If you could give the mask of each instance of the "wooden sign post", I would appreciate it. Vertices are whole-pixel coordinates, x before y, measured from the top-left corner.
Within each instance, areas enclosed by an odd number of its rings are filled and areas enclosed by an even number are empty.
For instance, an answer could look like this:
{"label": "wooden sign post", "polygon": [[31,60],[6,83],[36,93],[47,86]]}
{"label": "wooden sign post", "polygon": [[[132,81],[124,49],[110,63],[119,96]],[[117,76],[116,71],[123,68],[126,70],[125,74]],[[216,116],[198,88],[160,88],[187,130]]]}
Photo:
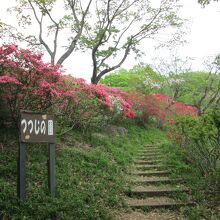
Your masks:
{"label": "wooden sign post", "polygon": [[47,143],[48,145],[49,158],[48,161],[48,185],[51,196],[55,196],[55,186],[56,188],[55,179],[55,136],[54,121],[52,116],[48,114],[31,112],[25,111],[21,111],[20,116],[20,137],[19,146],[18,169],[18,179],[17,190],[18,198],[23,201],[26,199],[26,173],[25,164],[26,152],[25,147],[26,149],[26,143]]}

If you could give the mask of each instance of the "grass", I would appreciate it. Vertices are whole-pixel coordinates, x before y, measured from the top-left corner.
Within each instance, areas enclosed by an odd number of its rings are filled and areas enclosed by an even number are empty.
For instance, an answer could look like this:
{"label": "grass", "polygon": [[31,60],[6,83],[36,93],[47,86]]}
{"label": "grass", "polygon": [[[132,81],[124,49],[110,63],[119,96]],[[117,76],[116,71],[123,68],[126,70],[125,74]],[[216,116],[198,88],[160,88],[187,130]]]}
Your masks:
{"label": "grass", "polygon": [[1,218],[18,219],[99,219],[114,219],[114,210],[120,209],[123,205],[122,195],[127,184],[125,174],[137,152],[144,144],[160,141],[165,136],[162,132],[152,127],[142,128],[130,123],[125,125],[128,131],[128,135],[113,135],[106,132],[99,131],[84,133],[76,130],[66,136],[58,141],[56,156],[56,171],[57,189],[56,196],[53,200],[49,195],[47,187],[47,146],[34,144],[27,146],[27,160],[26,164],[27,176],[27,200],[23,203],[18,201],[16,197],[17,161],[17,143],[16,136],[12,131],[6,132],[5,130],[0,133],[1,138],[0,171],[0,214]]}
{"label": "grass", "polygon": [[[185,185],[189,187],[192,199],[195,205],[191,207],[187,207],[181,210],[186,217],[190,220],[194,220],[207,219],[215,220],[220,219],[220,215],[213,207],[217,206],[220,199],[219,195],[219,187],[214,186],[210,177],[205,177],[200,173],[199,169],[191,164],[187,159],[187,157],[181,149],[181,148],[176,145],[169,143],[163,145],[163,149],[169,160],[164,161],[167,166],[172,168],[172,174],[173,178],[183,178],[185,182]],[[178,195],[179,198],[185,200],[185,197],[182,198],[181,195]]]}
{"label": "grass", "polygon": [[[126,176],[132,162],[141,148],[146,144],[150,144],[163,142],[163,146],[164,153],[169,160],[164,161],[168,167],[172,167],[173,177],[181,177],[185,179],[185,183],[191,190],[192,197],[197,204],[193,207],[188,207],[181,209],[181,213],[191,220],[208,219],[219,219],[219,216],[215,213],[211,207],[212,202],[216,203],[219,199],[219,195],[209,191],[210,187],[210,181],[202,176],[195,167],[189,164],[185,155],[177,146],[173,145],[167,140],[164,132],[151,126],[145,127],[140,127],[128,122],[124,126],[127,130],[127,135],[114,134],[107,131],[90,131],[82,133],[81,131],[75,130],[68,134],[57,142],[56,159],[56,173],[57,187],[56,196],[54,199],[50,197],[47,186],[47,146],[34,144],[27,146],[27,160],[26,164],[27,176],[27,200],[23,203],[18,201],[16,197],[17,163],[17,155],[18,145],[15,133],[10,130],[0,130],[0,219],[36,219],[58,219],[86,219],[115,219],[116,213],[124,210],[123,199],[125,190],[129,187]],[[176,192],[175,196],[180,199],[186,199],[182,194]]]}

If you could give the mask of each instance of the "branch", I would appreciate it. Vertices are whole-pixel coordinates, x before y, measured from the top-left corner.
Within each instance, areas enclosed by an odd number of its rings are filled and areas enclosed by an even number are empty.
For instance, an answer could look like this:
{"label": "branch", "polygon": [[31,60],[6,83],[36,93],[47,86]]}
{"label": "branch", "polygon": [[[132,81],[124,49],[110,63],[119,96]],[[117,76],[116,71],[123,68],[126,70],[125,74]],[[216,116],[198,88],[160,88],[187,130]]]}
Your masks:
{"label": "branch", "polygon": [[[205,87],[205,90],[203,95],[199,100],[196,105],[198,105],[196,106],[200,109],[198,110],[201,111],[201,106],[203,101],[204,101],[208,94],[208,90],[211,88],[213,81],[213,80],[212,78],[210,84]],[[211,75],[211,72],[209,72],[209,74],[206,80],[210,80],[209,79]]]}
{"label": "branch", "polygon": [[57,50],[57,42],[59,30],[59,25],[52,17],[50,13],[44,4],[42,8],[43,9],[47,12],[46,13],[49,17],[51,21],[55,24],[56,28],[55,34],[54,37],[54,43],[53,41],[54,45],[54,49],[53,52],[52,63],[56,62],[55,61],[55,57]]}
{"label": "branch", "polygon": [[[130,3],[132,4],[130,4],[126,7],[119,11],[119,10],[123,4],[125,1],[126,3],[126,0],[122,0],[121,4],[119,6],[115,12],[114,17],[115,17],[122,14],[123,12],[127,10],[137,2],[140,0],[135,0],[132,2]],[[116,13],[119,12],[118,14]]]}
{"label": "branch", "polygon": [[72,13],[77,24],[79,24],[80,23],[78,18],[76,14],[75,8],[76,0],[67,0],[68,3],[72,11]]}
{"label": "branch", "polygon": [[216,99],[220,92],[220,82],[219,82],[217,91],[215,91],[212,95],[212,96],[206,106],[204,107],[203,112],[207,110]]}
{"label": "branch", "polygon": [[[85,24],[85,19],[87,15],[91,4],[93,0],[90,0],[85,11],[82,16],[81,21],[78,20],[78,18],[77,18],[77,22],[78,32],[74,38],[73,39],[70,45],[65,53],[58,59],[57,64],[62,64],[66,58],[70,56],[71,52],[72,53],[76,46],[76,44],[80,38]],[[76,15],[75,10],[73,7],[72,10],[75,17]],[[75,6],[75,2],[74,0],[74,4]]]}
{"label": "branch", "polygon": [[[98,82],[105,74],[114,70],[118,68],[123,64],[127,57],[130,51],[130,48],[132,44],[131,42],[128,42],[123,56],[120,62],[116,65],[110,68],[107,68],[99,73],[98,76],[96,76],[95,82],[92,83],[98,83]],[[132,41],[131,39],[130,41]]]}
{"label": "branch", "polygon": [[101,60],[100,64],[99,64],[98,68],[102,66],[105,61],[113,54],[114,50],[116,49],[120,42],[122,38],[126,32],[131,26],[135,20],[137,18],[133,18],[133,19],[129,24],[123,31],[119,37],[116,43],[112,52],[112,53],[111,53]]}
{"label": "branch", "polygon": [[[153,17],[154,18],[151,18],[150,22],[143,27],[139,32],[134,35],[134,36],[136,39],[140,36],[145,32],[151,30],[149,29],[158,16],[161,12],[162,10],[161,5],[159,9],[157,12]],[[143,39],[145,37],[141,37],[141,38],[142,39],[138,40],[139,41]],[[158,29],[160,28],[156,28],[156,32]],[[155,30],[155,27],[154,28]]]}
{"label": "branch", "polygon": [[42,12],[41,19],[38,18],[36,11],[31,1],[32,0],[28,0],[29,3],[34,13],[34,15],[38,23],[40,28],[39,35],[39,39],[40,43],[44,46],[49,54],[50,54],[51,58],[51,62],[54,63],[54,60],[53,53],[49,46],[44,40],[42,36],[43,29],[42,26],[43,18],[43,14]]}

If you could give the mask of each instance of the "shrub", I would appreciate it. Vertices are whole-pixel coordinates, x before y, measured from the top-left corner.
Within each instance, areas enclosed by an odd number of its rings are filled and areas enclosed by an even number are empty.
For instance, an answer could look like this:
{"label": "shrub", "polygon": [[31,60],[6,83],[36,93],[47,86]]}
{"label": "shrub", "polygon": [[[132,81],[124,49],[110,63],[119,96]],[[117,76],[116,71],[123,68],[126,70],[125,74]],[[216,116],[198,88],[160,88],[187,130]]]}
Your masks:
{"label": "shrub", "polygon": [[220,110],[212,110],[205,114],[200,117],[189,117],[191,116],[179,117],[176,121],[176,125],[175,129],[176,133],[175,137],[178,139],[181,146],[184,150],[187,155],[190,162],[196,165],[201,172],[206,176],[211,176],[215,175],[220,168],[219,166],[220,154],[220,123],[219,125]]}
{"label": "shrub", "polygon": [[55,97],[60,97],[62,93],[62,86],[61,75],[59,71],[59,66],[48,64],[43,63],[41,59],[42,55],[40,54],[35,54],[28,50],[20,49],[14,45],[3,45],[0,49],[0,93],[1,97],[0,98],[10,113],[11,118],[16,123],[18,115],[20,109],[23,109],[35,111],[44,111],[51,107],[55,101]]}
{"label": "shrub", "polygon": [[59,121],[67,122],[72,127],[78,127],[83,128],[104,125],[106,120],[111,120],[116,114],[122,117],[134,118],[134,114],[132,110],[132,104],[131,100],[126,100],[124,92],[123,92],[118,89],[111,88],[104,85],[99,85],[87,84],[84,80],[62,75],[60,71],[60,66],[42,62],[42,54],[36,54],[28,50],[21,49],[14,45],[3,45],[0,49],[0,82],[1,86],[0,91],[0,103],[2,110],[0,119],[4,122],[3,112],[9,112],[10,120],[16,124],[20,109],[23,109],[32,111],[51,112],[55,113]]}

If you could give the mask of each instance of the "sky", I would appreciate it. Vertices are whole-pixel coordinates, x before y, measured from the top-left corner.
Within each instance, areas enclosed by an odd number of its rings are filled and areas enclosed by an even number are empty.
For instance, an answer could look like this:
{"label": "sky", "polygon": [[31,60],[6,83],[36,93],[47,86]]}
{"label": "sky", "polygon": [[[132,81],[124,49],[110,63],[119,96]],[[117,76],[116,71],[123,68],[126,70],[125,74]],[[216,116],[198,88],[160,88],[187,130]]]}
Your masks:
{"label": "sky", "polygon": [[[129,69],[140,62],[148,64],[154,64],[155,59],[171,60],[174,54],[179,56],[180,58],[185,59],[185,57],[191,57],[190,62],[192,70],[204,70],[205,68],[203,64],[208,57],[215,57],[220,51],[220,31],[219,27],[220,15],[220,2],[213,2],[209,5],[203,8],[197,3],[197,0],[180,0],[180,2],[183,6],[180,12],[181,17],[188,20],[186,24],[187,28],[187,34],[184,35],[184,39],[188,42],[181,46],[172,49],[164,48],[159,48],[155,49],[155,43],[149,41],[141,44],[141,48],[145,54],[140,60],[136,60],[131,56],[127,58],[127,59],[121,67],[124,68]],[[83,78],[89,81],[91,76],[92,68],[92,64],[90,54],[86,53],[76,52],[72,55],[71,61],[66,60],[64,63],[64,67],[66,71],[76,77]],[[7,12],[7,8],[16,4],[16,0],[9,0],[5,1],[1,0],[0,19],[4,22],[16,26],[16,17],[8,13]],[[45,55],[45,61],[49,61],[48,57]],[[33,30],[38,26],[32,26]]]}

